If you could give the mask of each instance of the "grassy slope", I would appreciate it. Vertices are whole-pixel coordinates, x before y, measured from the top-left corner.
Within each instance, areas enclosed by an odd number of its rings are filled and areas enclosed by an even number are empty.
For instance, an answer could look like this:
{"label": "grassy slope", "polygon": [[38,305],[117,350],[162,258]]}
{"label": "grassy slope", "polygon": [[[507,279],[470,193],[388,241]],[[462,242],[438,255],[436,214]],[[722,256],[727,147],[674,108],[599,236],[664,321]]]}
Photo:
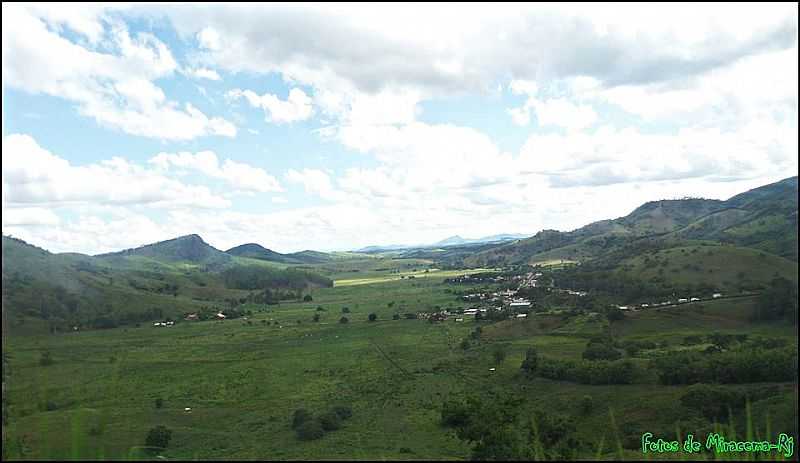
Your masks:
{"label": "grassy slope", "polygon": [[743,286],[765,285],[777,275],[798,282],[798,270],[797,263],[775,255],[753,249],[730,246],[716,246],[690,245],[675,247],[658,251],[652,254],[638,255],[621,262],[619,272],[646,280],[661,278],[674,285],[683,285],[705,283],[722,291],[737,291]]}

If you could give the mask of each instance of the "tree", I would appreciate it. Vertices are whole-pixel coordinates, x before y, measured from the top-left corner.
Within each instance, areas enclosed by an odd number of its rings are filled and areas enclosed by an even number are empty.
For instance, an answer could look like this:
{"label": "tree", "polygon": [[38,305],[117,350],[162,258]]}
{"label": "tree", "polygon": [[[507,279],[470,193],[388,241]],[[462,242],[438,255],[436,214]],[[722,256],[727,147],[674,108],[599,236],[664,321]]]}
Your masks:
{"label": "tree", "polygon": [[377,320],[377,315],[374,313],[370,313],[368,317],[368,320],[371,322],[373,322]]}
{"label": "tree", "polygon": [[341,405],[333,407],[332,412],[336,414],[341,420],[349,419],[352,415],[352,409],[348,406]]}
{"label": "tree", "polygon": [[303,408],[295,410],[292,420],[292,428],[296,429],[302,424],[312,419],[312,414]]}
{"label": "tree", "polygon": [[145,441],[145,445],[149,447],[165,448],[167,447],[172,436],[172,431],[163,425],[159,425],[149,430]]}
{"label": "tree", "polygon": [[303,302],[309,302],[313,301],[313,297],[309,294],[308,294],[303,297]]}
{"label": "tree", "polygon": [[392,318],[394,320],[400,320],[400,314],[395,313]]}
{"label": "tree", "polygon": [[493,350],[493,357],[495,361],[495,363],[499,364],[503,362],[505,360],[506,356],[506,351],[504,346],[498,345]]}
{"label": "tree", "polygon": [[521,369],[524,373],[531,374],[535,373],[538,367],[538,352],[535,347],[529,347],[526,352],[526,356],[525,360],[521,363]]}
{"label": "tree", "polygon": [[349,307],[343,307],[341,310],[342,313],[345,314],[350,313],[350,311]]}
{"label": "tree", "polygon": [[335,412],[331,411],[320,416],[319,421],[321,426],[324,431],[333,431],[339,429],[341,426],[341,420]]}
{"label": "tree", "polygon": [[583,353],[582,357],[587,360],[616,360],[621,358],[621,353],[608,344],[590,343]]}
{"label": "tree", "polygon": [[48,366],[53,364],[54,362],[51,355],[50,351],[43,351],[40,357],[39,364],[42,366]]}
{"label": "tree", "polygon": [[609,310],[608,310],[606,315],[609,321],[609,322],[613,322],[622,320],[626,317],[623,311],[617,308],[613,308]]}
{"label": "tree", "polygon": [[159,397],[160,398],[156,398],[154,404],[155,404],[155,408],[159,409],[163,408],[163,403],[164,403],[163,399]]}
{"label": "tree", "polygon": [[321,317],[320,318],[320,314],[315,314],[313,318],[314,323],[315,322],[319,322]]}
{"label": "tree", "polygon": [[339,323],[344,324],[345,324],[349,322],[349,319],[348,318],[343,316],[343,317],[340,318]]}
{"label": "tree", "polygon": [[585,416],[590,414],[593,408],[593,401],[592,397],[588,395],[584,395],[581,400],[579,407],[581,415]]}
{"label": "tree", "polygon": [[296,432],[298,439],[306,441],[319,439],[323,437],[325,432],[319,420],[310,419],[304,422],[297,427]]}
{"label": "tree", "polygon": [[790,281],[784,278],[776,278],[771,281],[770,285],[759,297],[756,307],[754,317],[757,320],[770,320],[785,319],[794,324],[797,324],[798,306],[798,299],[797,286]]}

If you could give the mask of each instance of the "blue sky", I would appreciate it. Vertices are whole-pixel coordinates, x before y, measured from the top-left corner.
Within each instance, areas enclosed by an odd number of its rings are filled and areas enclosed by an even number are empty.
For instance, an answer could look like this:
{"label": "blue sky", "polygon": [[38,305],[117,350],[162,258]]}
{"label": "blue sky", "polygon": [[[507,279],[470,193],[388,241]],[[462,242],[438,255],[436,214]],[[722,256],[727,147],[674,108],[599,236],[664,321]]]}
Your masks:
{"label": "blue sky", "polygon": [[306,249],[344,250],[379,244],[435,242],[451,235],[474,237],[500,233],[534,233],[543,229],[573,229],[595,220],[623,216],[645,201],[689,195],[724,199],[747,189],[797,174],[797,5],[742,4],[722,9],[709,5],[659,6],[451,6],[185,5],[104,6],[3,5],[3,232],[54,251],[106,252],[196,232],[221,249],[252,241],[282,252]]}

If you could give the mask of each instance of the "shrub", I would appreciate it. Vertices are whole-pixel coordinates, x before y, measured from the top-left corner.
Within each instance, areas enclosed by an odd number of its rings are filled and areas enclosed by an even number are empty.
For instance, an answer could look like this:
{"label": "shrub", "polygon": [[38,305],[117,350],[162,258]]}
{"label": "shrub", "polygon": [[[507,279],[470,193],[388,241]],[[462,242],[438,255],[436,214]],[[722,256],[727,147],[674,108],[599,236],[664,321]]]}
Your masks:
{"label": "shrub", "polygon": [[352,411],[351,407],[347,406],[335,406],[331,411],[336,414],[341,420],[349,419],[352,415]]}
{"label": "shrub", "polygon": [[154,404],[155,402],[155,407],[156,409],[160,409],[163,408],[163,404],[164,402],[162,398],[156,398]]}
{"label": "shrub", "polygon": [[585,360],[618,360],[622,355],[615,349],[609,345],[593,343],[588,345],[582,356]]}
{"label": "shrub", "polygon": [[323,437],[325,432],[319,420],[309,419],[298,426],[296,430],[296,434],[298,439],[306,441],[314,440],[319,439]]}
{"label": "shrub", "polygon": [[496,346],[494,349],[492,354],[495,361],[495,363],[501,363],[505,360],[506,356],[506,351],[504,347],[502,346]]}
{"label": "shrub", "polygon": [[344,324],[345,324],[349,322],[349,319],[348,318],[343,316],[343,317],[340,318],[339,323]]}
{"label": "shrub", "polygon": [[55,362],[54,361],[50,352],[51,351],[44,351],[41,355],[39,360],[39,364],[42,366],[47,366],[51,365]]}
{"label": "shrub", "polygon": [[304,302],[309,302],[313,301],[313,297],[309,294],[308,294],[304,296],[303,299]]}
{"label": "shrub", "polygon": [[299,426],[307,421],[311,420],[312,416],[310,412],[303,408],[295,410],[293,415],[292,422],[292,428],[296,430]]}
{"label": "shrub", "polygon": [[529,374],[533,373],[537,370],[538,364],[538,353],[535,347],[529,347],[526,352],[526,356],[525,360],[521,363],[521,370],[525,373]]}
{"label": "shrub", "polygon": [[313,318],[314,323],[315,322],[319,322],[321,317],[320,318],[320,314],[315,314]]}
{"label": "shrub", "polygon": [[368,319],[371,323],[372,322],[376,321],[377,317],[378,316],[374,313],[370,313],[368,317]]}
{"label": "shrub", "polygon": [[342,313],[347,314],[345,313],[350,313],[350,311],[349,307],[343,307],[341,310]]}
{"label": "shrub", "polygon": [[341,421],[339,417],[335,412],[331,411],[320,416],[319,421],[321,426],[324,431],[333,431],[339,429],[341,426]]}
{"label": "shrub", "polygon": [[165,448],[167,447],[172,436],[172,431],[163,425],[159,425],[149,430],[145,441],[145,445],[149,447]]}
{"label": "shrub", "polygon": [[588,395],[584,395],[581,400],[579,407],[581,415],[585,416],[590,414],[593,408],[593,401],[592,397]]}
{"label": "shrub", "polygon": [[392,318],[394,320],[400,320],[400,315],[398,314],[394,314]]}

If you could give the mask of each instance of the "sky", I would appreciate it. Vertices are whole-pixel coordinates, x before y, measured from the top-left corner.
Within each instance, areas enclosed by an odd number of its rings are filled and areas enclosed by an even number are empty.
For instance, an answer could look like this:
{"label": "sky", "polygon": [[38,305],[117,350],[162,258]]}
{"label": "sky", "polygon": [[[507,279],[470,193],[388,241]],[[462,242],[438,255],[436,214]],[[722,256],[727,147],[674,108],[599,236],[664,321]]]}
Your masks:
{"label": "sky", "polygon": [[501,233],[534,234],[543,229],[571,230],[598,220],[624,216],[646,201],[692,196],[721,199],[798,173],[798,4],[588,5],[447,4],[441,5],[270,4],[19,5],[2,4],[2,231],[54,252],[105,253],[194,233],[221,250],[252,241],[279,252],[351,250],[370,245],[431,243],[453,235],[472,238]]}

